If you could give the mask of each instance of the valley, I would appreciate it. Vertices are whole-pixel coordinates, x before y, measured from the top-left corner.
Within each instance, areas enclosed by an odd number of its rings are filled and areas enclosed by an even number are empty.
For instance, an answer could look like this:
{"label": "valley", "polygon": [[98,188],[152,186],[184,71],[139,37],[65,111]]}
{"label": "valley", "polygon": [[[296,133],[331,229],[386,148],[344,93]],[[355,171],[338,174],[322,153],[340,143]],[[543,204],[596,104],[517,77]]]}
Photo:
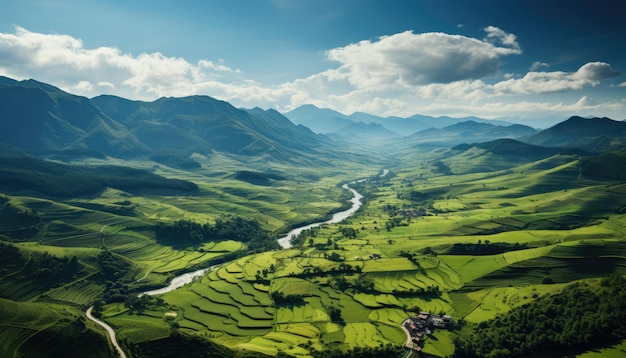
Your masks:
{"label": "valley", "polygon": [[[107,357],[116,354],[103,329],[84,315],[87,308],[113,329],[126,357],[208,356],[241,357],[438,356],[538,356],[559,350],[582,357],[622,356],[626,332],[617,324],[626,318],[626,296],[622,279],[626,272],[626,187],[624,169],[624,122],[574,117],[544,131],[469,120],[367,143],[370,133],[351,129],[351,141],[316,133],[273,110],[244,110],[202,95],[141,103],[107,95],[88,100],[36,81],[3,81],[0,173],[0,357],[36,356]],[[407,345],[404,320],[424,314],[452,317],[451,328],[438,328]],[[19,108],[40,108],[41,133],[16,139]],[[184,272],[196,275],[174,290],[158,291]],[[559,313],[564,329],[556,332],[548,323]],[[598,315],[585,314],[594,304]],[[27,102],[42,95],[48,101]],[[520,336],[533,337],[518,345]],[[38,94],[19,98],[21,92]],[[524,312],[536,312],[531,320]]]}

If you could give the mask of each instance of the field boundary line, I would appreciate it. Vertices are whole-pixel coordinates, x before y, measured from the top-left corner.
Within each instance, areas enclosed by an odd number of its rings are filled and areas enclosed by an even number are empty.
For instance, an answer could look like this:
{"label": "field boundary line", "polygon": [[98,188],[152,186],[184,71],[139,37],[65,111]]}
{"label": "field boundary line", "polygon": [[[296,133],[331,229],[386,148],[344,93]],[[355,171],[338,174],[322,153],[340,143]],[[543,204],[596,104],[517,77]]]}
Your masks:
{"label": "field boundary line", "polygon": [[463,319],[468,315],[474,311],[476,309],[481,306],[484,300],[491,292],[495,287],[491,287],[487,292],[481,299],[476,306],[475,306],[469,311],[460,318]]}

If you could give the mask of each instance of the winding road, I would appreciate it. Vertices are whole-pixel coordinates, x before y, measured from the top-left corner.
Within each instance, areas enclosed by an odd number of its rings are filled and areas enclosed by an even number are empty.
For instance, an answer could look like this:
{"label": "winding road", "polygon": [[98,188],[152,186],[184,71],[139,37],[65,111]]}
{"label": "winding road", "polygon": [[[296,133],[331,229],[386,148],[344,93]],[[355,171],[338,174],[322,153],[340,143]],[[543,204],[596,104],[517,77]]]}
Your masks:
{"label": "winding road", "polygon": [[113,345],[118,353],[119,357],[124,358],[128,357],[121,348],[116,339],[115,331],[109,325],[93,316],[92,313],[93,305],[87,309],[86,314],[87,318],[101,326],[108,332],[110,340]]}

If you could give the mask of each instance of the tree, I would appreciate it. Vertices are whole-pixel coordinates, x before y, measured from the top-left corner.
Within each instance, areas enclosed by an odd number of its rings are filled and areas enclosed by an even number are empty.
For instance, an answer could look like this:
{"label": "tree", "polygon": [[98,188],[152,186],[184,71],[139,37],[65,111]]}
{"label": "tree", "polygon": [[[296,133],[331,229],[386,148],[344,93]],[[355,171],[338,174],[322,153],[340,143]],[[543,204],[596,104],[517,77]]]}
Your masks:
{"label": "tree", "polygon": [[328,309],[329,316],[331,320],[330,321],[343,323],[344,321],[341,314],[341,310],[338,308],[334,306],[330,306]]}

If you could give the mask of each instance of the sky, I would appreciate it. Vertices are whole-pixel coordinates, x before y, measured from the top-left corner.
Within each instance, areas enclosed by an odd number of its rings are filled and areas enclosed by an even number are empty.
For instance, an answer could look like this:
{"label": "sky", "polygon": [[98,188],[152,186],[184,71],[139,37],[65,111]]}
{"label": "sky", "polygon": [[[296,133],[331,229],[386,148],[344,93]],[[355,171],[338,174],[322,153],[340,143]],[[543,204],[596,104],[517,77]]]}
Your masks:
{"label": "sky", "polygon": [[273,109],[285,112],[307,103],[345,113],[362,112],[383,116],[409,116],[415,114],[437,116],[499,118],[543,127],[575,115],[626,119],[626,2],[615,0],[568,1],[530,0],[187,0],[118,1],[66,0],[4,0],[0,17],[0,75],[19,80],[32,79],[51,84],[71,93],[88,97],[111,94],[135,100],[151,101],[160,97],[179,97],[199,94],[225,100],[238,107]]}

